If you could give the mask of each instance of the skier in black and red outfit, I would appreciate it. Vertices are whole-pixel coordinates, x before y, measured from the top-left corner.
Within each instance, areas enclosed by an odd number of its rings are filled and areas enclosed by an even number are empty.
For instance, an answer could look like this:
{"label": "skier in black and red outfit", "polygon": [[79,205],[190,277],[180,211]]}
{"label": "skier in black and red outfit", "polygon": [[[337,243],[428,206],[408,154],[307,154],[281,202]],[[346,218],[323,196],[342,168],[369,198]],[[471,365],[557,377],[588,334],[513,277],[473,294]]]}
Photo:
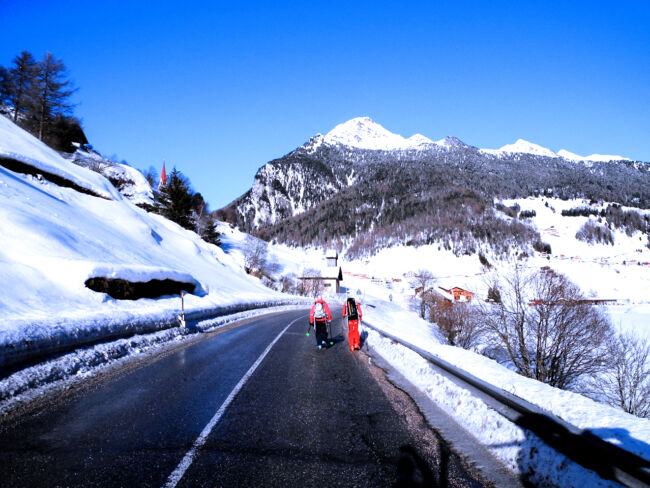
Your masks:
{"label": "skier in black and red outfit", "polygon": [[342,316],[348,318],[348,338],[350,351],[356,350],[360,350],[360,337],[358,327],[362,319],[362,315],[361,304],[352,297],[349,297],[343,307],[343,312]]}
{"label": "skier in black and red outfit", "polygon": [[328,333],[328,325],[332,318],[329,306],[320,296],[314,303],[311,308],[309,318],[309,324],[315,328],[316,343],[319,349],[327,345]]}

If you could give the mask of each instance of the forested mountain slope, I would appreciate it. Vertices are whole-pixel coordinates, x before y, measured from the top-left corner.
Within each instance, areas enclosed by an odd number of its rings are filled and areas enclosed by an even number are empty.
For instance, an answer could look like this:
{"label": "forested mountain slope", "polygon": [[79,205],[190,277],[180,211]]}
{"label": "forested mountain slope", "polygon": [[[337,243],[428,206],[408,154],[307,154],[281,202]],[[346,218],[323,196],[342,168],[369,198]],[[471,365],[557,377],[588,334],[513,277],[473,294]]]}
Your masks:
{"label": "forested mountain slope", "polygon": [[494,199],[523,197],[542,194],[564,198],[583,198],[643,208],[650,208],[650,164],[623,159],[605,160],[611,156],[593,155],[588,159],[563,151],[572,158],[562,157],[545,148],[520,140],[499,150],[477,149],[451,137],[435,142],[418,135],[405,139],[388,131],[365,117],[343,123],[325,136],[317,135],[304,145],[283,157],[268,163],[258,170],[252,189],[219,212],[220,217],[265,238],[302,246],[310,244],[345,246],[354,255],[366,254],[374,249],[400,243],[436,243],[460,253],[473,253],[485,244],[500,253],[515,248],[523,251],[541,245],[537,232],[521,221],[506,219],[494,207]]}

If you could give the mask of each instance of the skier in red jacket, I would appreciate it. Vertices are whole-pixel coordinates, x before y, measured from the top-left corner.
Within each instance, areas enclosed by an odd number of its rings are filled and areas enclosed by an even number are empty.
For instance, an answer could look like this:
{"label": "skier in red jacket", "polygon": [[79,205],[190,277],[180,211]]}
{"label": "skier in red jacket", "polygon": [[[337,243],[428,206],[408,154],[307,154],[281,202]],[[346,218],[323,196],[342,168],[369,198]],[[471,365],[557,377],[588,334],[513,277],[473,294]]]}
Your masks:
{"label": "skier in red jacket", "polygon": [[328,326],[332,319],[332,316],[328,305],[320,296],[311,307],[309,319],[309,324],[315,328],[316,343],[319,349],[327,346],[328,334]]}
{"label": "skier in red jacket", "polygon": [[349,297],[343,307],[343,312],[342,316],[348,318],[348,336],[350,351],[356,350],[360,350],[360,339],[358,327],[359,323],[362,319],[362,312],[360,303],[355,301],[354,297]]}

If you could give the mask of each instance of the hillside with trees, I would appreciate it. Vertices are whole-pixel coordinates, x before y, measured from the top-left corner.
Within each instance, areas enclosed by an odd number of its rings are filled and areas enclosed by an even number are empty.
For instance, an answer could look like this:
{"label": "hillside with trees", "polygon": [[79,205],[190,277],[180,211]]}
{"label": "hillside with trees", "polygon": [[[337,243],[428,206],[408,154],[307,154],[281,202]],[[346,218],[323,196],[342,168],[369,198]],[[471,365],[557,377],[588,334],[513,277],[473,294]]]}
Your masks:
{"label": "hillside with trees", "polygon": [[216,222],[201,194],[193,190],[189,181],[175,167],[165,184],[159,185],[150,168],[148,178],[129,166],[126,161],[118,163],[101,155],[89,145],[79,119],[74,116],[74,104],[70,98],[76,91],[64,62],[48,52],[38,62],[29,51],[23,51],[13,59],[9,67],[0,66],[0,114],[2,114],[52,148],[76,165],[85,167],[103,175],[127,198],[149,211],[158,213],[187,229],[194,231],[207,242],[220,245],[220,236],[216,229]]}
{"label": "hillside with trees", "polygon": [[515,153],[503,155],[490,154],[451,137],[447,147],[431,145],[422,149],[394,150],[371,150],[326,143],[320,135],[286,156],[265,164],[258,172],[251,190],[217,213],[219,217],[263,238],[298,246],[315,245],[346,248],[351,258],[372,254],[378,249],[398,244],[437,244],[458,254],[474,254],[484,245],[499,253],[518,248],[523,253],[546,248],[538,233],[526,223],[527,214],[512,216],[495,206],[494,200],[544,195],[567,199],[579,198],[642,208],[650,208],[650,164],[624,160],[594,164],[532,154]]}

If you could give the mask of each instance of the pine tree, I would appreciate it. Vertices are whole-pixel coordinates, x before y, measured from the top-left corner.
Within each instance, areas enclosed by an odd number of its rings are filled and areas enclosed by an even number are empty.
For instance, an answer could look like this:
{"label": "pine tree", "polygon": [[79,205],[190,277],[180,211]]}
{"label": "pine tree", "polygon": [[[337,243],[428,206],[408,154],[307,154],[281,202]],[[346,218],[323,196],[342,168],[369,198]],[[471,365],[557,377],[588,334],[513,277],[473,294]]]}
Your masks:
{"label": "pine tree", "polygon": [[216,226],[215,220],[210,216],[206,221],[203,231],[200,235],[204,241],[220,246],[222,241],[220,240],[221,234],[217,231]]}
{"label": "pine tree", "polygon": [[71,81],[66,79],[67,75],[67,71],[62,60],[55,58],[51,53],[47,53],[38,65],[38,90],[35,115],[38,122],[38,138],[43,141],[44,133],[50,129],[58,118],[67,116],[71,114],[74,105],[70,101],[70,97],[76,90],[71,87]]}
{"label": "pine tree", "polygon": [[11,92],[10,89],[10,79],[9,72],[4,66],[0,66],[0,105],[2,106],[7,105],[10,101]]}
{"label": "pine tree", "polygon": [[167,178],[167,183],[160,187],[157,200],[155,206],[158,213],[187,229],[194,230],[194,224],[192,221],[192,194],[188,180],[175,167]]}
{"label": "pine tree", "polygon": [[38,65],[34,59],[32,54],[27,51],[23,51],[20,55],[16,56],[13,61],[13,66],[9,71],[9,101],[13,108],[13,121],[17,123],[19,115],[28,116],[33,112],[36,94],[38,70]]}

